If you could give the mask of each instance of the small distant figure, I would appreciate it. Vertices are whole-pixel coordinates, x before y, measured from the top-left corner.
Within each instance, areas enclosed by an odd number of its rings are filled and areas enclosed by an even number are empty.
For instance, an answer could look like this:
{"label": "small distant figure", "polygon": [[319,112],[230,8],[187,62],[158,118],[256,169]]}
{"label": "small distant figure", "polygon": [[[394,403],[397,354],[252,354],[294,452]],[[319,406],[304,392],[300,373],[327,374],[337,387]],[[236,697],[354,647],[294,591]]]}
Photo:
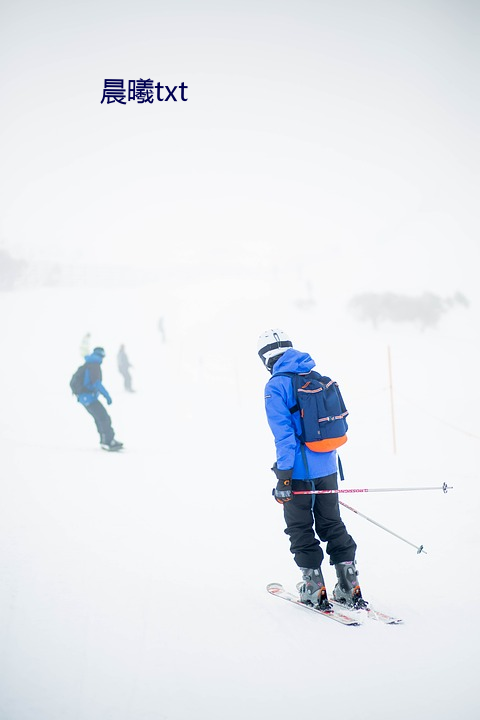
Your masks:
{"label": "small distant figure", "polygon": [[160,316],[158,323],[158,329],[160,334],[162,338],[162,342],[165,343],[166,341],[166,337],[164,323],[164,318]]}
{"label": "small distant figure", "polygon": [[84,336],[81,342],[80,347],[80,354],[82,358],[84,358],[90,353],[90,349],[91,335],[88,331]]}
{"label": "small distant figure", "polygon": [[122,344],[119,349],[117,356],[117,363],[119,371],[122,376],[124,380],[124,386],[126,391],[130,392],[134,392],[132,388],[132,381],[130,373],[129,368],[133,367],[129,361],[128,357],[126,353],[124,344]]}
{"label": "small distant figure", "polygon": [[109,451],[116,451],[123,448],[123,444],[115,439],[110,416],[103,405],[98,399],[99,393],[104,397],[108,405],[112,404],[112,399],[102,383],[102,377],[101,364],[105,356],[105,350],[101,347],[95,347],[92,353],[85,357],[85,363],[77,369],[70,382],[70,386],[78,401],[93,417],[100,437],[100,443],[102,448]]}

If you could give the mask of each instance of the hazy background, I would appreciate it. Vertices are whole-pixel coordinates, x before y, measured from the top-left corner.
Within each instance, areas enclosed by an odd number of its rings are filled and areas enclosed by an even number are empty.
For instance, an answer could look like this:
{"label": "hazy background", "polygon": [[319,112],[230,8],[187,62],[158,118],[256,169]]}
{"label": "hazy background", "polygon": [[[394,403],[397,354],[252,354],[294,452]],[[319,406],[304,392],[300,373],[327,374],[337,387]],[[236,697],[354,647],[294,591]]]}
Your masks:
{"label": "hazy background", "polygon": [[[253,268],[285,270],[293,283],[323,270],[325,261],[335,264],[338,282],[346,293],[353,284],[363,289],[469,290],[476,280],[478,218],[474,204],[478,195],[478,5],[473,2],[225,2],[119,2],[7,2],[2,5],[1,40],[2,105],[1,240],[5,248],[26,259],[163,268],[171,264],[186,268],[249,271]],[[105,78],[149,79],[169,85],[188,84],[188,102],[101,104]]]}
{"label": "hazy background", "polygon": [[[351,706],[359,720],[473,718],[479,710],[476,682],[478,627],[470,621],[480,582],[473,563],[478,554],[479,329],[478,110],[478,5],[472,2],[161,3],[140,1],[135,3],[5,2],[1,8],[0,323],[2,346],[0,441],[2,500],[0,504],[0,720],[150,720],[291,718],[300,712],[334,715]],[[342,628],[273,599],[265,591],[266,582],[278,581],[293,589],[299,578],[284,537],[281,510],[271,497],[274,444],[263,413],[263,386],[267,378],[255,351],[259,332],[279,325],[340,384],[350,412],[350,437],[342,456],[348,488],[454,485],[452,492],[350,495],[347,502],[429,552],[424,555],[346,510],[343,514],[357,542],[362,587],[368,600],[406,618],[403,627]],[[92,420],[71,396],[67,382],[81,360],[78,347],[86,331],[107,350],[103,379],[114,400],[110,411],[124,454],[102,453]],[[101,104],[105,78],[145,79],[188,86],[188,102]],[[124,394],[114,355],[124,342],[133,368],[134,395]],[[376,323],[353,312],[379,304],[395,310]],[[392,359],[397,448],[394,454],[387,351]],[[425,324],[425,307],[439,313]],[[326,566],[328,588],[333,586],[333,570]]]}

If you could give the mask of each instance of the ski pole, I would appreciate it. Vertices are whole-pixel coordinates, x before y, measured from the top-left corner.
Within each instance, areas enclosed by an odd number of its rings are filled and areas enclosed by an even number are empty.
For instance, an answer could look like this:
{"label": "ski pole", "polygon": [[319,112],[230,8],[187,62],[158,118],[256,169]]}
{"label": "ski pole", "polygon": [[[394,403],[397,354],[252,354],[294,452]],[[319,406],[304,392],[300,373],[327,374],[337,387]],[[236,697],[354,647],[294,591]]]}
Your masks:
{"label": "ski pole", "polygon": [[425,550],[423,549],[423,545],[417,546],[413,543],[407,540],[365,515],[348,505],[341,501],[339,501],[339,504],[345,507],[373,524],[377,526],[401,540],[410,545],[416,548],[418,554],[422,553],[427,554]]}
{"label": "ski pole", "polygon": [[349,493],[385,492],[421,491],[430,490],[442,490],[445,494],[449,489],[453,489],[453,486],[448,486],[446,482],[442,486],[432,487],[401,488],[363,488],[359,489],[355,488],[349,489],[329,489],[323,490],[293,491],[292,495],[303,495],[326,494]]}

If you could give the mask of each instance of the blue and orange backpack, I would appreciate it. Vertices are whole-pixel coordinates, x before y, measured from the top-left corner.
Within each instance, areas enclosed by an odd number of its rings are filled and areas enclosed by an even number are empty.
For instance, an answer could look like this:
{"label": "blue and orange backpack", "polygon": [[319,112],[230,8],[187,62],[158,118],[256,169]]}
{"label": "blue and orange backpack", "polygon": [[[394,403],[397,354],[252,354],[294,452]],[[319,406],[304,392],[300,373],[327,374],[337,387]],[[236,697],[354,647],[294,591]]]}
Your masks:
{"label": "blue and orange backpack", "polygon": [[305,374],[300,374],[284,372],[275,373],[275,377],[284,376],[291,378],[295,400],[295,405],[289,409],[291,415],[299,410],[302,431],[299,437],[300,442],[314,452],[328,452],[342,446],[347,440],[347,434],[348,427],[346,419],[348,413],[338,385],[334,380],[313,370]]}

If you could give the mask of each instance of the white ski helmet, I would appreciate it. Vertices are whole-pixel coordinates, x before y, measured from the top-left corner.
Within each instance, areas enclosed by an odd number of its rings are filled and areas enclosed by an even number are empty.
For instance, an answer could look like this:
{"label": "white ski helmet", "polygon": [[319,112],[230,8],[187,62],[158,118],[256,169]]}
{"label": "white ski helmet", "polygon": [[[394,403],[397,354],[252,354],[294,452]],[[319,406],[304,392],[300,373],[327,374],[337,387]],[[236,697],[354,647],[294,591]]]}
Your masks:
{"label": "white ski helmet", "polygon": [[270,370],[273,366],[273,360],[277,358],[289,348],[293,347],[292,343],[287,334],[280,329],[278,328],[264,331],[259,337],[257,345],[258,354],[266,367]]}

